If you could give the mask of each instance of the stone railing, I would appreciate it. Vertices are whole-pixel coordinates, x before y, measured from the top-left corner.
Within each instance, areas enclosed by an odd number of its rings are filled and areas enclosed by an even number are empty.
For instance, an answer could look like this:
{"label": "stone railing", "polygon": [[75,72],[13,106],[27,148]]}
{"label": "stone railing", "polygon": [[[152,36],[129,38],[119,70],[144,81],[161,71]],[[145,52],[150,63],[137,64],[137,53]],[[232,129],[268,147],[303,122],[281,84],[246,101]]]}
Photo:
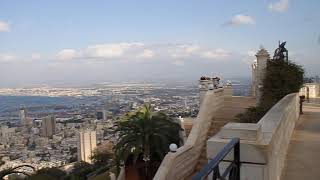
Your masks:
{"label": "stone railing", "polygon": [[[241,139],[240,150],[241,172],[241,179],[246,180],[279,180],[284,166],[287,151],[292,134],[299,115],[299,98],[297,93],[293,94],[290,94],[282,99],[273,107],[266,114],[257,124],[249,123],[229,123],[222,128],[219,133],[214,136],[207,141],[207,158],[210,159],[214,157],[223,147],[223,146],[229,142],[231,138],[237,137]],[[224,160],[232,160],[233,155],[231,152]],[[226,162],[222,162],[222,170],[229,164]]]}
{"label": "stone railing", "polygon": [[175,153],[170,152],[166,155],[161,164],[153,180],[179,180],[189,176],[194,170],[197,163],[202,150],[206,142],[208,130],[217,110],[223,106],[224,102],[224,89],[222,88],[220,89],[210,90],[206,92],[205,96],[201,105],[199,113],[193,125],[192,129],[184,146],[180,147]]}

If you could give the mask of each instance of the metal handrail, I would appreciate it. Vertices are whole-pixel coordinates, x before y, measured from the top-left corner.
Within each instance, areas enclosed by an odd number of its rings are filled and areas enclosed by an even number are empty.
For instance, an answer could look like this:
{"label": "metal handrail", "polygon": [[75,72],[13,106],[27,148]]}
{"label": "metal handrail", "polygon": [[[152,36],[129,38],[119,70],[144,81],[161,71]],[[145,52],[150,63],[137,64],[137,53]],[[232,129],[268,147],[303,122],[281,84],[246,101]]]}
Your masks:
{"label": "metal handrail", "polygon": [[[227,144],[226,144],[220,152],[204,167],[193,177],[193,180],[201,180],[206,179],[211,173],[212,177],[212,180],[218,180],[216,179],[224,180],[229,174],[229,176],[228,180],[240,180],[240,139],[238,138],[234,138]],[[219,165],[232,149],[234,150],[234,158],[226,169],[222,174],[223,175],[220,174]]]}

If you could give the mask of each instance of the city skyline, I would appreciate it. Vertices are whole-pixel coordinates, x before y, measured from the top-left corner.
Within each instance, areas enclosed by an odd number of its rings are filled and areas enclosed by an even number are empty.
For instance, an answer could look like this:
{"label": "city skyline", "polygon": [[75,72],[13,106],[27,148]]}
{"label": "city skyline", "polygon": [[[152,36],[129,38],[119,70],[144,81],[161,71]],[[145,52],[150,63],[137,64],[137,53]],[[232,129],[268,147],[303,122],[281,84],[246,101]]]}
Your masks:
{"label": "city skyline", "polygon": [[193,1],[164,1],[158,2],[140,1],[136,2],[112,1],[103,2],[97,1],[60,1],[48,2],[30,1],[26,2],[10,1],[0,1],[0,87],[20,87],[37,84],[90,84],[102,82],[115,81],[156,80],[162,79],[173,80],[196,80],[202,75],[217,75],[225,77],[251,77],[250,63],[255,59],[254,55],[262,45],[272,55],[279,41],[286,41],[290,59],[305,67],[307,75],[318,75],[317,70],[320,66],[318,61],[320,42],[319,21],[320,13],[317,9],[320,3],[315,0],[306,2],[291,0],[237,1],[208,1]]}

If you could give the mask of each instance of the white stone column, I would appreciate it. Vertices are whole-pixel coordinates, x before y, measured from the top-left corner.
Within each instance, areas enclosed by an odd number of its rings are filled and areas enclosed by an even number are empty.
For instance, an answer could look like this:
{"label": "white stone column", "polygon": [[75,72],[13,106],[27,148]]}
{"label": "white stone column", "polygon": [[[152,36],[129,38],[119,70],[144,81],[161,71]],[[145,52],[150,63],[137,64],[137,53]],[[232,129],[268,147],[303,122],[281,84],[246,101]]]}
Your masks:
{"label": "white stone column", "polygon": [[253,64],[252,69],[252,75],[253,75],[252,79],[253,79],[252,83],[253,91],[253,95],[257,97],[257,105],[260,101],[261,94],[261,90],[263,83],[263,81],[265,76],[267,64],[267,62],[270,58],[268,51],[263,48],[262,48],[257,52],[256,57],[257,59],[255,63]]}
{"label": "white stone column", "polygon": [[257,95],[256,88],[256,83],[257,85],[256,81],[257,75],[256,77],[257,71],[257,63],[256,61],[252,64],[251,69],[252,67],[252,77],[251,92],[251,96],[257,97],[255,96]]}
{"label": "white stone column", "polygon": [[179,121],[180,126],[182,129],[182,131],[179,131],[179,135],[183,142],[182,141],[182,145],[181,143],[180,146],[184,145],[187,140],[186,129],[185,131],[184,122],[184,117],[183,119],[180,115],[178,118],[178,123]]}
{"label": "white stone column", "polygon": [[201,105],[204,99],[205,95],[209,89],[210,87],[211,85],[212,87],[212,81],[210,80],[199,80],[199,96],[200,100],[199,107],[201,107]]}
{"label": "white stone column", "polygon": [[231,85],[227,85],[229,86],[224,86],[224,96],[227,98],[231,98],[233,93],[233,90]]}

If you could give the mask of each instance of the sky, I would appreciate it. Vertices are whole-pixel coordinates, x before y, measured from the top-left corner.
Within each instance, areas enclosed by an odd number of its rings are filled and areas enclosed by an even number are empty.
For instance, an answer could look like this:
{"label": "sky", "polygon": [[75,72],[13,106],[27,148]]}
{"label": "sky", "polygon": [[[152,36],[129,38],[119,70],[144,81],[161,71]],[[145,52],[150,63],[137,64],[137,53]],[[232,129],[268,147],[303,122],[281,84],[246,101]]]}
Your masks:
{"label": "sky", "polygon": [[196,80],[202,75],[215,75],[223,78],[246,77],[251,77],[251,64],[255,58],[255,53],[262,47],[266,48],[272,56],[278,45],[278,41],[286,41],[290,59],[304,67],[308,75],[320,75],[320,20],[320,0],[240,0],[236,1],[232,0],[137,0],[133,1],[127,0],[58,0],[52,1],[30,0],[26,1],[12,0],[0,0],[0,87],[21,87],[42,84],[89,84],[114,81],[181,80]]}

